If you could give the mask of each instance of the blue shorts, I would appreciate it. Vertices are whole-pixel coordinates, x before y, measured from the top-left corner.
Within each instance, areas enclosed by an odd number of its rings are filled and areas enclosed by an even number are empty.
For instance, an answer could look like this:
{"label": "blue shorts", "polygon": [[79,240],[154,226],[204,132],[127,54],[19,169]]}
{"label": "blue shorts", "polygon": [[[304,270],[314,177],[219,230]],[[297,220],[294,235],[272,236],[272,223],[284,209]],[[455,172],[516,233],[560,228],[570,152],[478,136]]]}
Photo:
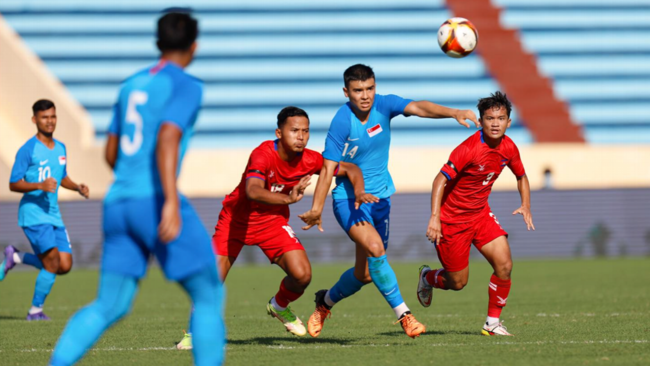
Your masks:
{"label": "blue shorts", "polygon": [[54,248],[57,248],[59,252],[72,253],[72,249],[68,234],[65,227],[57,227],[50,224],[41,224],[22,228],[29,241],[36,255],[40,255]]}
{"label": "blue shorts", "polygon": [[111,202],[104,205],[103,216],[104,245],[102,259],[102,271],[130,276],[138,278],[142,278],[146,273],[150,256],[154,254],[168,279],[178,281],[208,266],[214,266],[216,262],[215,256],[212,250],[210,237],[194,209],[186,198],[181,198],[181,214],[182,226],[179,236],[171,242],[164,244],[158,240],[158,230],[163,202],[163,197],[149,197],[137,199],[127,199]]}
{"label": "blue shorts", "polygon": [[389,220],[391,204],[390,198],[382,199],[377,203],[367,204],[362,204],[357,211],[354,206],[355,199],[337,199],[333,200],[333,208],[334,214],[339,224],[348,234],[351,227],[357,223],[365,221],[373,225],[379,234],[386,250],[388,245],[389,233]]}

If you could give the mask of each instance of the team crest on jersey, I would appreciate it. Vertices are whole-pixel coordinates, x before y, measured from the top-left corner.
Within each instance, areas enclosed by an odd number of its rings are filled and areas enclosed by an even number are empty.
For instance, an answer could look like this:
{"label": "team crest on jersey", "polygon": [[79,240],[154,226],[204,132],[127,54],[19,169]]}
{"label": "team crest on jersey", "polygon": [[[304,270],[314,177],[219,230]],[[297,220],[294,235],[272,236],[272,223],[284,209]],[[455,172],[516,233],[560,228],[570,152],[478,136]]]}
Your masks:
{"label": "team crest on jersey", "polygon": [[62,165],[66,165],[66,157],[64,156],[59,156],[59,164]]}
{"label": "team crest on jersey", "polygon": [[269,178],[272,178],[274,176],[274,172],[272,169],[269,174]]}
{"label": "team crest on jersey", "polygon": [[375,125],[375,126],[368,129],[367,130],[368,135],[371,137],[373,137],[377,135],[383,131],[383,130],[380,124]]}
{"label": "team crest on jersey", "polygon": [[480,171],[480,172],[484,171],[485,167],[485,165],[480,165],[479,163],[479,167],[478,171]]}

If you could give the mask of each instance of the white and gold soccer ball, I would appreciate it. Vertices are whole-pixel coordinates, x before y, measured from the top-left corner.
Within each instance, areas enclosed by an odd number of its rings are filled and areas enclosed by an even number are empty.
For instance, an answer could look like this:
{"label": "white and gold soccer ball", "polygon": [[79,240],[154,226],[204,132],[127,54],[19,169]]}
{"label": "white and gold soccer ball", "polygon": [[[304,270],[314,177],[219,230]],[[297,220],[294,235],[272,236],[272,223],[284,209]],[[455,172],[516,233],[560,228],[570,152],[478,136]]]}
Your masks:
{"label": "white and gold soccer ball", "polygon": [[442,51],[448,56],[454,58],[461,58],[467,56],[476,48],[478,41],[478,32],[475,26],[467,19],[459,17],[455,17],[447,20],[441,25],[437,33],[438,43]]}

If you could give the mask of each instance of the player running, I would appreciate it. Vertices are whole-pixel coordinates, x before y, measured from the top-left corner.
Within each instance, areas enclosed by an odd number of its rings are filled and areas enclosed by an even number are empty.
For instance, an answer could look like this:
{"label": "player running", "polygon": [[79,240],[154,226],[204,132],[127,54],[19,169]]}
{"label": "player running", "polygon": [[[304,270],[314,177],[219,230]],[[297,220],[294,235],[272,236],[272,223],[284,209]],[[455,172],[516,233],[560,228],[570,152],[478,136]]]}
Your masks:
{"label": "player running", "polygon": [[36,280],[32,304],[26,317],[27,321],[51,320],[43,311],[43,305],[55,282],[56,276],[66,274],[72,269],[72,247],[58,205],[58,190],[60,186],[78,193],[87,199],[89,195],[89,188],[83,184],[76,184],[67,174],[67,157],[65,145],[52,137],[57,124],[56,107],[52,101],[43,99],[35,102],[32,107],[33,113],[32,122],[36,125],[37,133],[24,144],[17,153],[10,177],[10,191],[24,193],[19,205],[18,216],[18,224],[23,230],[35,253],[22,253],[12,246],[6,247],[4,253],[5,257],[0,266],[0,282],[4,279],[8,272],[18,263],[32,266],[40,270]]}
{"label": "player running", "polygon": [[54,349],[51,366],[70,365],[76,363],[107,329],[130,311],[140,280],[146,273],[149,258],[152,254],[156,256],[166,277],[179,283],[193,301],[195,310],[192,322],[194,333],[194,360],[196,365],[217,365],[222,363],[224,358],[225,329],[222,317],[222,288],[208,234],[190,203],[177,189],[177,173],[200,108],[203,87],[201,81],[183,71],[193,60],[198,32],[197,21],[187,13],[169,13],[159,18],[157,44],[162,54],[157,64],[134,74],[123,82],[114,111],[106,147],[106,160],[115,172],[115,180],[104,200],[104,242],[98,298],[72,317]]}
{"label": "player running", "polygon": [[432,300],[432,288],[457,291],[463,289],[468,282],[470,245],[474,245],[494,268],[489,284],[488,316],[481,332],[485,335],[511,335],[500,321],[500,314],[507,301],[511,286],[512,259],[506,233],[500,225],[488,204],[488,197],[494,183],[506,165],[516,175],[522,204],[513,214],[521,214],[529,230],[535,230],[530,210],[530,186],[517,147],[505,133],[510,124],[511,104],[505,95],[498,91],[489,97],[479,100],[478,107],[482,129],[466,140],[453,150],[449,159],[433,182],[431,203],[432,213],[428,226],[426,236],[434,245],[443,268],[432,270],[427,264],[420,267],[417,295],[422,306],[429,307]]}
{"label": "player running", "polygon": [[354,209],[354,194],[349,180],[345,177],[338,177],[333,192],[333,210],[339,224],[356,244],[356,265],[343,273],[339,280],[331,289],[318,291],[316,295],[316,309],[308,321],[308,330],[311,336],[318,337],[333,305],[360,290],[365,284],[373,282],[394,311],[402,327],[408,336],[415,338],[425,331],[425,326],[416,320],[402,298],[395,274],[387,260],[385,251],[388,244],[389,230],[390,196],[396,191],[387,168],[388,163],[391,132],[390,120],[397,115],[414,115],[425,118],[454,118],[461,124],[469,128],[466,118],[478,125],[475,114],[468,110],[455,110],[426,101],[413,101],[394,95],[375,95],[375,74],[369,66],[359,64],[349,67],[344,73],[344,94],[350,101],[339,109],[330,126],[323,155],[325,160],[317,185],[311,210],[300,216],[307,225],[302,228],[306,230],[317,224],[321,232],[321,212],[337,165],[340,161],[353,162],[362,170],[367,192],[379,198],[380,202],[363,206],[358,210]]}
{"label": "player running", "polygon": [[[273,265],[277,264],[286,273],[275,296],[267,303],[267,313],[282,322],[287,331],[298,336],[304,336],[307,332],[302,322],[288,305],[301,297],[311,280],[311,266],[304,248],[289,224],[290,211],[288,206],[301,200],[313,174],[319,174],[323,165],[323,158],[321,154],[306,148],[310,136],[308,115],[304,110],[291,106],[283,109],[277,116],[276,140],[264,142],[252,152],[240,183],[234,191],[225,197],[213,238],[213,244],[221,276],[224,281],[244,245],[259,246]],[[379,202],[376,197],[365,193],[362,172],[353,164],[343,162],[337,172],[337,176],[346,176],[352,183],[355,189],[355,204],[358,208],[363,203]],[[188,332],[176,348],[191,349],[191,336]]]}

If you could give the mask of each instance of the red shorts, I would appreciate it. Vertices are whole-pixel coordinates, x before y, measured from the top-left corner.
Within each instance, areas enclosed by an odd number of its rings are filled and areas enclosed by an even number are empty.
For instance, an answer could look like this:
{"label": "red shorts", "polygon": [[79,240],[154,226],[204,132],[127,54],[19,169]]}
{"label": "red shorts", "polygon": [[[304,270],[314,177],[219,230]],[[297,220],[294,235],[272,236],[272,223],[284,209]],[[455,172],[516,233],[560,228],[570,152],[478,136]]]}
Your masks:
{"label": "red shorts", "polygon": [[215,229],[215,233],[212,238],[212,242],[214,251],[217,255],[237,258],[244,245],[255,246],[259,246],[272,264],[276,258],[287,252],[295,250],[305,250],[301,243],[289,225],[285,220],[277,220],[269,224],[257,225],[254,224],[244,225],[233,222],[228,215],[225,215],[222,210],[219,216],[219,220]]}
{"label": "red shorts", "polygon": [[472,244],[479,250],[486,244],[501,236],[508,236],[507,232],[501,227],[495,215],[487,209],[474,222],[455,224],[448,224],[442,223],[442,237],[439,244],[435,246],[439,259],[445,269],[450,272],[455,272],[465,269],[469,264],[470,249]]}

